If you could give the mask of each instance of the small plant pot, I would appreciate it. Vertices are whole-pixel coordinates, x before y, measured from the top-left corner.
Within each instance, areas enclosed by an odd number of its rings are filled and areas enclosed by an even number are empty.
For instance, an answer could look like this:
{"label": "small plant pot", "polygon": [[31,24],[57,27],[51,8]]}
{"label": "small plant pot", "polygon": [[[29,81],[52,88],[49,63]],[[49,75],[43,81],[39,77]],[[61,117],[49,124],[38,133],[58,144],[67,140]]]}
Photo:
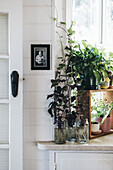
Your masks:
{"label": "small plant pot", "polygon": [[[102,132],[110,132],[110,117],[107,117],[103,123],[104,124],[100,125],[100,130],[101,128]],[[101,119],[102,121],[102,118]]]}
{"label": "small plant pot", "polygon": [[91,123],[91,132],[98,132],[100,128],[100,124],[97,122],[93,123]]}

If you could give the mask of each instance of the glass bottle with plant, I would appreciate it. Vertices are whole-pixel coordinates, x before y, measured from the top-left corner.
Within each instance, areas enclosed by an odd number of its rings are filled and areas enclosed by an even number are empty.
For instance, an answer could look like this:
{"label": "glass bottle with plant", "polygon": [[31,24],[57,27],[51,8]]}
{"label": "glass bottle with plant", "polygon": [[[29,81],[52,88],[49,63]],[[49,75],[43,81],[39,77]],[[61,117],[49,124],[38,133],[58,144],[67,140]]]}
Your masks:
{"label": "glass bottle with plant", "polygon": [[[51,88],[53,88],[53,93],[47,96],[47,99],[52,99],[52,100],[49,105],[48,110],[49,114],[53,117],[54,117],[54,123],[56,123],[58,119],[57,119],[59,116],[64,118],[68,121],[68,126],[73,126],[73,122],[75,121],[76,117],[79,112],[84,115],[84,110],[83,103],[81,99],[83,94],[84,94],[84,89],[90,89],[89,84],[89,78],[93,77],[98,79],[98,83],[101,79],[101,76],[103,72],[107,74],[108,69],[112,68],[111,67],[107,68],[110,62],[110,60],[105,60],[104,56],[103,58],[103,53],[98,50],[97,48],[87,44],[85,41],[82,41],[82,44],[73,41],[72,37],[75,32],[72,28],[74,23],[73,21],[69,29],[67,31],[63,26],[67,23],[63,22],[58,23],[57,17],[53,20],[56,21],[56,26],[66,32],[67,44],[64,48],[62,41],[62,36],[59,34],[59,39],[61,44],[62,56],[58,57],[59,63],[57,68],[56,69],[56,74],[55,79],[51,79]],[[76,93],[73,95],[72,91]],[[59,128],[61,127],[60,125]]]}

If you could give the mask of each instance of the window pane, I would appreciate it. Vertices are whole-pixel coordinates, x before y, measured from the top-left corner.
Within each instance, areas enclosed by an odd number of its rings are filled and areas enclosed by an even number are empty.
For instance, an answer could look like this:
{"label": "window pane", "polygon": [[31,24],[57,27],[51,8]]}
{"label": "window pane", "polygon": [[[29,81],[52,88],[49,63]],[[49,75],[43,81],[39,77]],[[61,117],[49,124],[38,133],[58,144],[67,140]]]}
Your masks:
{"label": "window pane", "polygon": [[8,15],[6,14],[0,14],[0,54],[4,54],[7,55],[8,53]]}
{"label": "window pane", "polygon": [[7,149],[0,149],[0,170],[9,170],[9,150]]}
{"label": "window pane", "polygon": [[75,32],[76,30],[75,40],[88,40],[88,42],[96,42],[98,37],[97,34],[98,34],[97,31],[98,28],[97,23],[98,22],[97,17],[98,17],[97,14],[97,10],[98,10],[96,6],[97,5],[96,0],[73,0],[73,20],[76,21]]}
{"label": "window pane", "polygon": [[5,144],[9,143],[9,108],[8,104],[0,104],[0,144]]}
{"label": "window pane", "polygon": [[9,65],[8,60],[0,60],[0,99],[6,98],[7,99],[9,95]]}
{"label": "window pane", "polygon": [[111,46],[112,51],[113,49],[113,0],[108,0],[106,1],[107,3],[106,7],[107,6],[106,12],[107,10],[106,17],[106,21],[105,30],[106,34],[104,35],[106,35],[104,41],[104,42],[109,49]]}

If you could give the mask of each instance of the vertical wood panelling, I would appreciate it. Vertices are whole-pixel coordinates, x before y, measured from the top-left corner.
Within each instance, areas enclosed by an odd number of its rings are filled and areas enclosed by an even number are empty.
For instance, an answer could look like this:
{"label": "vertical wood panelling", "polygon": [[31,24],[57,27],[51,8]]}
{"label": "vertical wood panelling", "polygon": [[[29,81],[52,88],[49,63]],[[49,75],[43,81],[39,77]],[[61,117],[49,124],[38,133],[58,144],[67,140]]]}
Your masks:
{"label": "vertical wood panelling", "polygon": [[60,152],[56,154],[56,162],[58,170],[77,170],[75,169],[80,170],[112,170],[113,168],[113,154],[110,154],[106,153],[108,154],[102,153],[104,154],[98,153],[80,153],[68,152],[62,153]]}
{"label": "vertical wood panelling", "polygon": [[[55,40],[56,36],[55,29],[55,23],[53,23],[52,18],[54,17],[55,9],[53,4],[51,0],[24,0],[23,7],[24,11],[23,12],[23,35],[24,39],[23,40],[24,62],[24,75],[25,79],[24,84],[24,170],[49,170],[49,166],[48,153],[46,152],[39,151],[35,145],[35,141],[40,140],[52,140],[53,136],[52,134],[53,130],[53,122],[51,118],[47,112],[47,108],[49,101],[46,100],[47,94],[51,93],[51,88],[50,80],[54,75],[54,60],[55,52],[56,51],[52,50],[60,45],[55,46]],[[51,70],[45,70],[39,71],[41,70],[34,71],[36,70],[31,70],[31,44],[51,44]],[[60,1],[57,3],[59,10],[59,17],[60,21],[65,21],[65,0]],[[58,55],[60,50],[57,50]]]}
{"label": "vertical wood panelling", "polygon": [[[48,156],[49,158],[48,152],[38,150],[36,145],[35,142],[39,140],[51,140],[52,138],[52,127],[51,123],[52,121],[50,117],[47,112],[48,101],[46,99],[48,92],[49,94],[51,89],[50,78],[51,80],[53,74],[53,70],[31,70],[31,44],[50,44],[51,46],[51,51],[52,49],[52,20],[51,11],[52,13],[51,4],[51,0],[24,0],[23,13],[23,35],[24,39],[23,40],[24,62],[24,75],[25,79],[24,84],[24,170],[49,170],[49,163]],[[52,58],[51,61],[52,63]]]}

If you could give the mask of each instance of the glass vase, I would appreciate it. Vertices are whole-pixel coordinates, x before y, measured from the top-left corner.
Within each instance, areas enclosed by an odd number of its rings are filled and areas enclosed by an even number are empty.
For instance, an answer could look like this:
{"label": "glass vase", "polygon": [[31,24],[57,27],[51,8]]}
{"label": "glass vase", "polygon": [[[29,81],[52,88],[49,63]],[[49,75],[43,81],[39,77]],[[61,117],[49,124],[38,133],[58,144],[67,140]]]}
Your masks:
{"label": "glass vase", "polygon": [[67,126],[69,127],[66,127],[66,140],[70,142],[75,142],[76,140],[76,126],[71,127]]}
{"label": "glass vase", "polygon": [[87,143],[89,140],[89,126],[87,125],[83,125],[85,126],[81,126],[77,127],[76,132],[76,139],[78,143]]}
{"label": "glass vase", "polygon": [[60,125],[62,126],[55,125],[54,132],[54,140],[56,144],[65,144],[66,142],[66,131],[65,124]]}

